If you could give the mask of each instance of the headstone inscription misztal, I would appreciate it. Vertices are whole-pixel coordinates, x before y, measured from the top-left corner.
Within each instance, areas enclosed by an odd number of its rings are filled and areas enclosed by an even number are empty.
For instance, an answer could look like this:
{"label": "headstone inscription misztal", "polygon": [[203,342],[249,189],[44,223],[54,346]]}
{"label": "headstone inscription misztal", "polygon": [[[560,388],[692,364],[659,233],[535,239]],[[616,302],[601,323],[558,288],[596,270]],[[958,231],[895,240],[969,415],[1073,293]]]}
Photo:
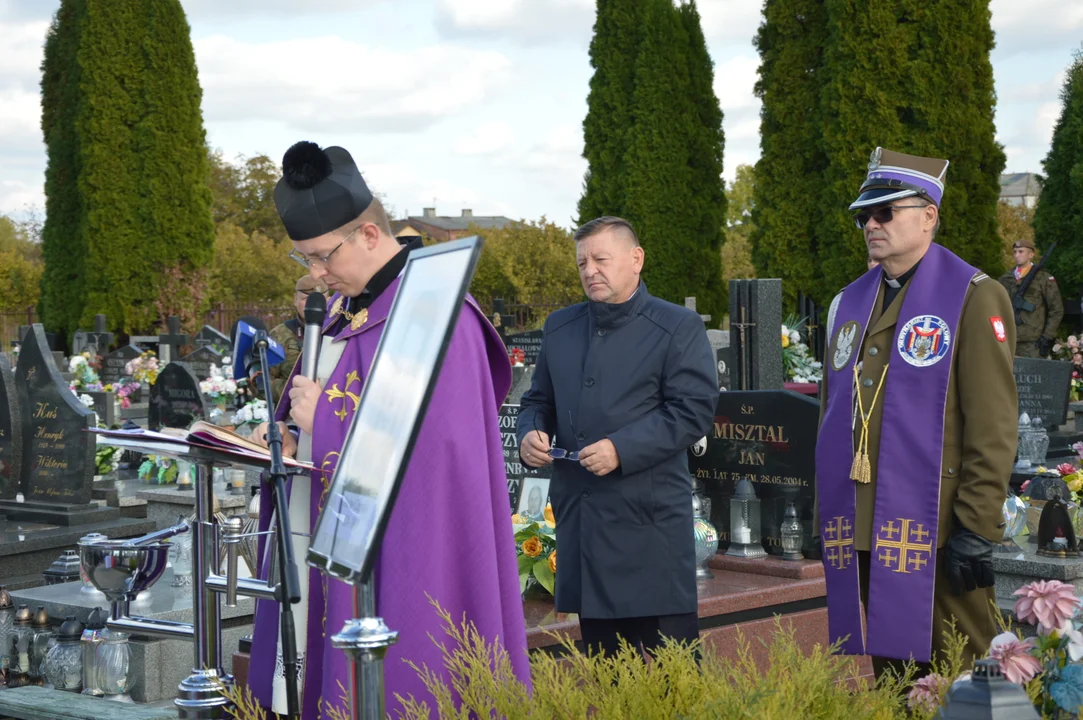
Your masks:
{"label": "headstone inscription misztal", "polygon": [[510,506],[513,514],[518,507],[523,485],[526,478],[551,478],[551,466],[536,469],[528,467],[521,462],[519,455],[517,437],[517,421],[520,408],[519,404],[504,404],[500,407],[499,416]]}
{"label": "headstone inscription misztal", "polygon": [[115,383],[127,375],[125,367],[132,360],[139,357],[146,350],[138,345],[129,344],[107,354],[102,357],[102,365],[99,376],[103,385]]}
{"label": "headstone inscription misztal", "polygon": [[15,373],[23,433],[21,487],[24,497],[24,503],[0,502],[0,512],[12,519],[38,519],[55,524],[68,525],[115,517],[118,511],[90,504],[95,470],[96,436],[87,431],[95,427],[96,415],[79,402],[57,370],[40,324],[35,324],[22,346]]}
{"label": "headstone inscription misztal", "polygon": [[519,348],[525,353],[524,365],[535,365],[540,352],[544,333],[543,330],[532,330],[505,336],[505,344],[509,352],[514,348]]}
{"label": "headstone inscription misztal", "polygon": [[1025,412],[1032,418],[1039,417],[1046,428],[1056,428],[1066,422],[1073,366],[1070,362],[1031,358],[1015,357],[1014,362],[1014,372],[1019,402],[1018,414]]}
{"label": "headstone inscription misztal", "polygon": [[154,430],[164,427],[186,429],[196,420],[207,418],[207,408],[199,387],[199,382],[188,365],[180,361],[168,363],[160,372],[155,383],[151,388],[149,410],[149,427]]}
{"label": "headstone inscription misztal", "polygon": [[14,376],[14,372],[9,359],[5,353],[0,352],[0,499],[14,499],[18,493],[23,449],[22,442],[22,425]]}
{"label": "headstone inscription misztal", "polygon": [[819,558],[819,548],[813,544],[814,527],[815,473],[814,459],[819,417],[819,402],[793,391],[733,391],[720,393],[713,426],[705,441],[701,440],[688,451],[690,472],[704,484],[704,490],[711,503],[710,519],[719,533],[719,551],[723,552],[729,544],[731,530],[729,501],[739,480],[745,478],[751,481],[761,505],[761,530],[763,547],[771,554],[782,555],[780,528],[788,502],[794,502],[803,530],[802,551],[806,558]]}

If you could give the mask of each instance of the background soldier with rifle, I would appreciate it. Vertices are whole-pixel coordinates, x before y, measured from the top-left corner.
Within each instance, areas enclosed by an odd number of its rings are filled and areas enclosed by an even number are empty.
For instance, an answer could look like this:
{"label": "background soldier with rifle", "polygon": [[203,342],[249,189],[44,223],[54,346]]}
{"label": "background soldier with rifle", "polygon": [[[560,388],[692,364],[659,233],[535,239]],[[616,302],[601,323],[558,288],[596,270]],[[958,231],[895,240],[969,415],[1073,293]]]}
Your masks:
{"label": "background soldier with rifle", "polygon": [[1015,242],[1013,249],[1016,268],[1005,273],[999,280],[1012,298],[1017,330],[1016,356],[1025,357],[1048,357],[1063,316],[1063,304],[1059,290],[1052,275],[1042,267],[1055,249],[1055,243],[1037,265],[1032,262],[1035,255],[1035,245],[1031,239],[1022,239]]}

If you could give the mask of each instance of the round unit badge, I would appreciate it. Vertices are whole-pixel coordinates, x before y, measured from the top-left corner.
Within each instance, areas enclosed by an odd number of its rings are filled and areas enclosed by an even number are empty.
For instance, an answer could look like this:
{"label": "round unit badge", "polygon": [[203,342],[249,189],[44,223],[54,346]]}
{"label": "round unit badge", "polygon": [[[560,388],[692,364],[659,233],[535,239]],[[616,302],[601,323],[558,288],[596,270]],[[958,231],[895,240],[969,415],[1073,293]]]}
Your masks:
{"label": "round unit badge", "polygon": [[916,367],[927,367],[935,364],[948,354],[951,340],[951,333],[947,323],[942,318],[932,315],[921,315],[913,318],[903,325],[898,337],[897,346],[899,353],[906,362]]}

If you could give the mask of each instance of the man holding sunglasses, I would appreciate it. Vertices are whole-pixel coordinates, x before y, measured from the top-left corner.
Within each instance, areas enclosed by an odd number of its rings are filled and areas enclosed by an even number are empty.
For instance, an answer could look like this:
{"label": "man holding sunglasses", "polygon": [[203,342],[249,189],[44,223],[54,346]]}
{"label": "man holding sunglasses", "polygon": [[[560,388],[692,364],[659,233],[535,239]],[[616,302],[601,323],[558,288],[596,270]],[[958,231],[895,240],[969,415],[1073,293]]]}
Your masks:
{"label": "man holding sunglasses", "polygon": [[309,273],[297,279],[293,301],[295,316],[276,326],[268,334],[285,349],[285,361],[272,367],[269,372],[272,379],[272,390],[275,402],[282,398],[288,377],[295,367],[303,346],[304,326],[304,307],[310,292],[327,292],[322,282],[313,278]]}
{"label": "man holding sunglasses", "polygon": [[823,542],[830,640],[843,640],[842,653],[872,655],[877,676],[897,660],[926,662],[944,650],[949,621],[968,638],[964,666],[985,654],[997,628],[991,609],[993,590],[992,552],[1004,528],[1001,511],[1016,450],[1017,394],[1012,370],[1016,336],[1011,304],[1004,287],[935,242],[948,162],[876,148],[858,198],[850,207],[871,259],[878,263],[831,302],[816,461],[819,533]]}
{"label": "man holding sunglasses", "polygon": [[[457,619],[467,618],[487,641],[506,649],[517,677],[529,687],[529,666],[498,413],[511,384],[511,369],[503,342],[472,299],[468,299],[459,315],[384,536],[374,576],[377,612],[400,634],[383,662],[388,714],[399,714],[402,708],[395,695],[436,705],[420,677],[403,659],[425,666],[451,684],[438,648],[431,641],[444,630],[430,598]],[[402,246],[391,233],[388,218],[346,149],[301,142],[287,150],[273,200],[294,248],[289,254],[334,292],[328,307],[315,381],[293,372],[274,416],[284,430],[283,451],[312,462],[318,471],[290,479],[289,510],[295,533],[311,533],[321,511],[411,248]],[[327,717],[327,707],[341,706],[341,688],[351,686],[350,664],[330,638],[355,614],[352,587],[301,566],[302,602],[295,607],[300,665],[302,720]],[[257,605],[249,682],[260,704],[282,714],[285,704],[276,603],[261,600]],[[263,487],[259,530],[267,530],[272,515],[271,492]],[[300,564],[307,553],[307,538],[295,537],[294,548]],[[296,437],[283,422],[288,416],[301,431]],[[424,530],[418,527],[418,508],[424,507]]]}
{"label": "man holding sunglasses", "polygon": [[547,318],[531,389],[522,396],[517,429],[522,461],[532,467],[553,463],[550,495],[555,517],[559,564],[556,576],[556,611],[578,613],[582,640],[589,652],[610,655],[617,651],[620,638],[649,653],[667,637],[692,642],[698,635],[691,483],[686,450],[711,429],[718,398],[713,354],[701,318],[693,311],[651,296],[640,279],[645,253],[628,221],[604,216],[585,224],[574,234],[581,281],[589,301],[556,311]]}

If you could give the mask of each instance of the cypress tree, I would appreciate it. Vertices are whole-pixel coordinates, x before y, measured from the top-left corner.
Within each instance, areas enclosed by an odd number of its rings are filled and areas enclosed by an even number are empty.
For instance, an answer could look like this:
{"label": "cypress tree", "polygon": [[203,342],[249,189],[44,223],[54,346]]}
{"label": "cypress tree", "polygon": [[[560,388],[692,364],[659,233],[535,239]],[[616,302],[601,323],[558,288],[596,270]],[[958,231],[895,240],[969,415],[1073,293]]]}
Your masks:
{"label": "cypress tree", "polygon": [[723,317],[726,289],[723,285],[720,255],[727,218],[727,202],[722,174],[723,168],[724,133],[722,128],[723,114],[714,91],[714,66],[708,50],[695,0],[691,0],[679,9],[688,44],[689,96],[693,106],[693,128],[688,138],[692,188],[694,192],[691,203],[684,211],[692,215],[693,235],[685,239],[686,251],[694,265],[689,287],[697,296],[697,306],[718,321]]}
{"label": "cypress tree", "polygon": [[[162,274],[172,266],[193,271],[209,262],[214,244],[198,81],[187,22],[178,0],[64,0],[49,38],[57,52],[47,53],[43,68],[43,121],[51,167],[56,159],[58,180],[69,184],[47,184],[47,214],[44,239],[47,268],[43,286],[43,308],[51,328],[69,333],[98,313],[106,313],[115,329],[144,330],[153,322]],[[63,284],[63,275],[48,268],[49,260],[74,248],[84,249],[79,284]],[[70,36],[77,73],[63,93],[49,91],[53,78],[73,72],[57,65],[65,61],[63,39]],[[69,203],[78,210],[54,216],[51,203]],[[75,147],[72,162],[65,153],[66,147]],[[73,123],[50,120],[71,116]]]}
{"label": "cypress tree", "polygon": [[647,255],[643,277],[653,295],[675,302],[700,288],[696,283],[703,271],[700,254],[690,251],[698,241],[695,234],[699,225],[695,217],[686,210],[696,204],[693,186],[696,177],[692,170],[689,138],[695,130],[695,115],[689,92],[690,84],[686,50],[688,46],[687,35],[680,17],[668,0],[642,0],[645,34],[636,63],[635,90],[633,97],[633,124],[628,136],[629,145],[625,158],[625,216],[635,227]]}
{"label": "cypress tree", "polygon": [[825,0],[830,30],[824,56],[826,81],[822,97],[823,143],[827,163],[821,197],[823,212],[814,238],[825,283],[817,293],[821,302],[862,273],[867,252],[847,209],[865,175],[868,155],[876,146],[949,160],[938,242],[992,275],[1003,269],[995,218],[1004,153],[994,139],[994,90],[989,54],[994,43],[987,0],[944,0],[934,5],[918,0],[884,3],[873,0]]}
{"label": "cypress tree", "polygon": [[1083,285],[1083,242],[1079,235],[1083,222],[1083,49],[1074,53],[1074,60],[1068,70],[1061,93],[1062,111],[1054,128],[1051,147],[1043,163],[1044,179],[1034,218],[1036,244],[1045,251],[1055,242],[1059,243],[1054,255],[1050,257],[1048,267],[1058,280],[1062,293],[1075,295]]}
{"label": "cypress tree", "polygon": [[635,89],[636,58],[645,28],[643,24],[643,2],[639,0],[598,0],[596,20],[589,53],[591,65],[594,69],[588,96],[588,111],[583,123],[585,147],[584,156],[589,163],[584,182],[584,192],[578,204],[579,225],[602,215],[621,215],[624,211],[625,196],[624,183],[626,176],[625,158],[628,147],[627,133],[633,121],[633,97]]}
{"label": "cypress tree", "polygon": [[88,250],[82,200],[78,187],[80,172],[80,135],[75,131],[81,69],[76,59],[79,30],[85,8],[82,2],[64,0],[53,19],[45,41],[42,69],[42,131],[48,153],[45,177],[46,221],[43,227],[42,252],[44,263],[38,312],[45,326],[52,329],[74,327],[81,312],[80,301],[85,291],[84,263]]}
{"label": "cypress tree", "polygon": [[784,277],[783,289],[785,305],[795,307],[797,292],[824,294],[816,259],[815,228],[821,210],[822,173],[827,161],[823,153],[820,105],[823,82],[822,56],[827,29],[823,0],[765,0],[763,21],[754,41],[762,60],[755,92],[761,100],[761,155],[755,166],[751,240],[753,261],[760,277]]}

